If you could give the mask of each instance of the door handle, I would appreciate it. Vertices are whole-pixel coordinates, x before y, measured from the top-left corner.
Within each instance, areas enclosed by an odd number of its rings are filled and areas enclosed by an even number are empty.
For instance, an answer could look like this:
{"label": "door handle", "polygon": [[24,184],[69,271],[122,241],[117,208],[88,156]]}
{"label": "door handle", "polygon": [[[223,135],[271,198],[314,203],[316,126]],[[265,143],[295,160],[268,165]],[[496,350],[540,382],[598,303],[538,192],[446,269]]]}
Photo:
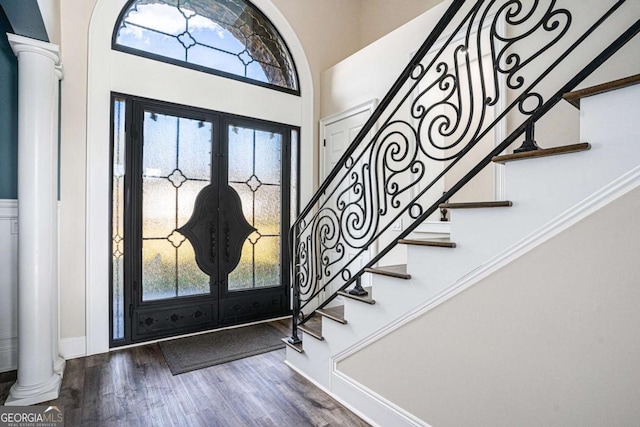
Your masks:
{"label": "door handle", "polygon": [[197,266],[206,274],[213,277],[217,276],[219,263],[218,256],[218,224],[219,220],[218,215],[218,189],[217,185],[211,184],[206,186],[201,190],[196,199],[191,217],[183,226],[176,230],[182,234],[188,239],[194,250]]}
{"label": "door handle", "polygon": [[[185,225],[176,230],[187,238],[193,247],[198,267],[205,273],[215,277],[219,274],[224,275],[234,270],[240,261],[242,253],[242,248],[247,237],[257,229],[248,223],[243,213],[241,200],[237,192],[228,185],[218,188],[214,183],[202,188],[196,199],[192,215]],[[220,226],[224,235],[220,237]],[[219,254],[218,247],[221,243],[221,249]]]}
{"label": "door handle", "polygon": [[211,263],[215,263],[216,255],[216,243],[217,245],[216,238],[216,225],[215,221],[211,221],[209,224],[210,238],[210,251],[209,256]]}
{"label": "door handle", "polygon": [[231,239],[230,232],[230,227],[228,221],[225,221],[224,227],[225,233],[225,260],[227,263],[230,262],[230,237]]}
{"label": "door handle", "polygon": [[241,199],[237,192],[231,186],[227,186],[221,189],[220,207],[220,213],[221,225],[224,231],[223,251],[224,261],[221,265],[221,273],[226,274],[234,270],[239,263],[242,255],[242,249],[246,240],[256,229],[252,225],[248,223],[243,213]]}

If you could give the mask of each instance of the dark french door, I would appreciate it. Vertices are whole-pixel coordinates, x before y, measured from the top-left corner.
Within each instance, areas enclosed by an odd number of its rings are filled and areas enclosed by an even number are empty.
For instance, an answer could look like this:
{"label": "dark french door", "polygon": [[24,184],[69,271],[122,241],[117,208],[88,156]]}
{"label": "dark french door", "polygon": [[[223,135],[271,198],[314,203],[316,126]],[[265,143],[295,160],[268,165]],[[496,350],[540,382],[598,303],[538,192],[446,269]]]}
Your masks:
{"label": "dark french door", "polygon": [[[286,238],[291,212],[291,155],[297,153],[297,131],[288,126],[241,117],[128,97],[114,97],[114,109],[120,101],[126,112],[114,111],[114,229],[122,228],[124,233],[114,233],[114,247],[123,249],[114,253],[114,260],[112,339],[113,346],[282,316],[289,313],[289,276],[286,270],[288,251]],[[124,127],[124,147],[118,147],[118,126]],[[119,161],[124,167],[123,182],[116,182]],[[116,221],[116,203],[122,201],[121,220]],[[116,195],[116,187],[121,187],[122,195]],[[118,113],[125,124],[118,124]]]}

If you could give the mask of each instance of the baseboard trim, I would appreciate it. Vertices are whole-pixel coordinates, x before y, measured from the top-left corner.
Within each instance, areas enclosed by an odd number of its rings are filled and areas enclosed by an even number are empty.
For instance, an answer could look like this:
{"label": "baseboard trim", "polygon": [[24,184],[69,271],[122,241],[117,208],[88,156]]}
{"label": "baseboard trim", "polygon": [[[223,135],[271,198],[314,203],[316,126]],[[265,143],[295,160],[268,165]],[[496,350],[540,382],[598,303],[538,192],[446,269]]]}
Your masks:
{"label": "baseboard trim", "polygon": [[81,337],[77,337],[62,339],[59,342],[59,351],[61,356],[66,360],[78,358],[86,356],[86,337],[82,336]]}
{"label": "baseboard trim", "polygon": [[303,377],[310,382],[316,387],[321,390],[328,395],[355,414],[363,420],[369,424],[375,427],[381,427],[383,426],[375,422],[367,416],[360,411],[355,408],[349,403],[337,396],[329,390],[302,371],[296,367],[287,360],[283,362],[291,369]]}
{"label": "baseboard trim", "polygon": [[11,199],[0,199],[0,218],[8,219],[13,219],[18,217],[18,201]]}
{"label": "baseboard trim", "polygon": [[539,246],[620,197],[640,186],[640,165],[633,169],[559,215],[508,248],[504,251],[458,280],[441,292],[392,322],[385,327],[362,339],[334,356],[331,361],[334,370],[337,371],[337,364],[347,358],[386,336],[415,319],[421,316],[486,278],[490,275]]}
{"label": "baseboard trim", "polygon": [[354,404],[361,411],[372,414],[373,418],[377,421],[376,425],[387,426],[410,427],[431,427],[430,425],[388,400],[336,369],[336,363],[333,364],[331,381],[332,385],[332,396],[337,400],[342,401],[349,400],[352,410]]}

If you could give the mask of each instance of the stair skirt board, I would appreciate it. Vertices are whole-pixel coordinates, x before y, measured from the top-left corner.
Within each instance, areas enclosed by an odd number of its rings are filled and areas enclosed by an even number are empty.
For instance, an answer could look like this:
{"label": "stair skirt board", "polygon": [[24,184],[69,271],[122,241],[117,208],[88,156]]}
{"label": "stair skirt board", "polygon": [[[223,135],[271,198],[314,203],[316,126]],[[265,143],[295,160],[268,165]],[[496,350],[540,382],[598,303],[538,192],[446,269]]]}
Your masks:
{"label": "stair skirt board", "polygon": [[[340,373],[332,371],[331,380],[331,391],[307,375],[286,359],[285,364],[294,371],[309,381],[321,390],[337,401],[366,422],[375,427],[384,427],[388,426],[401,427],[432,427],[370,390]],[[349,402],[358,401],[357,407]],[[364,413],[373,415],[374,419]],[[339,393],[333,392],[334,388]]]}
{"label": "stair skirt board", "polygon": [[390,323],[385,327],[362,339],[331,358],[332,366],[337,367],[338,363],[382,338],[454,297],[533,249],[549,240],[562,232],[632,190],[640,186],[640,165],[633,169],[559,215],[488,261],[483,265],[459,279],[453,284],[418,306]]}

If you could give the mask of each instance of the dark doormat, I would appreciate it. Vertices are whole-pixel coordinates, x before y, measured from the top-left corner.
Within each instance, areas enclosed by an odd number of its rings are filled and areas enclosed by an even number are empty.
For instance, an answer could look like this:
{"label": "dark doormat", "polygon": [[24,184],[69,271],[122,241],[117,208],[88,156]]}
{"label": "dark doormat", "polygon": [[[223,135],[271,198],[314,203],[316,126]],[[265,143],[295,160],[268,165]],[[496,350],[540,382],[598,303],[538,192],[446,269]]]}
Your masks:
{"label": "dark doormat", "polygon": [[283,348],[282,333],[274,328],[266,324],[258,324],[250,326],[230,329],[210,333],[161,342],[159,344],[170,371],[175,375],[267,352]]}

